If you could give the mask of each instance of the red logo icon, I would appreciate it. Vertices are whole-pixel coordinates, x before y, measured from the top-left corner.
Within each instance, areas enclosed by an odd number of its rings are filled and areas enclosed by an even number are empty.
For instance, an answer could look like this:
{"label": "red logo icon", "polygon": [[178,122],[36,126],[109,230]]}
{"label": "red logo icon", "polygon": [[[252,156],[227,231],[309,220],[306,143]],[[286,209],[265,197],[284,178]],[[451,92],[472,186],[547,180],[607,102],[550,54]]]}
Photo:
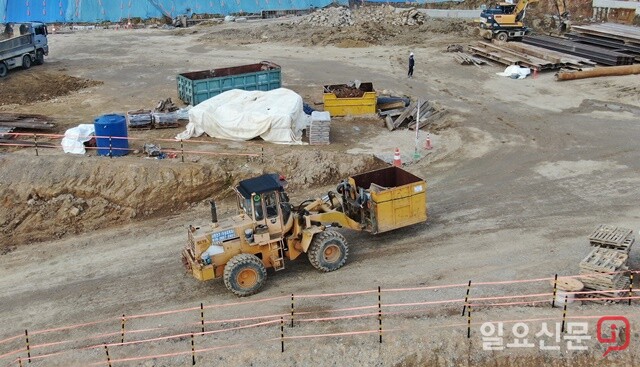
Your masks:
{"label": "red logo icon", "polygon": [[[630,340],[630,324],[627,318],[623,316],[604,316],[599,319],[597,323],[597,338],[600,343],[605,344],[611,344],[604,353],[603,358],[612,351],[620,351],[624,350],[629,346]],[[608,322],[609,331],[608,335],[603,335],[603,326],[604,322]],[[621,342],[617,339],[619,335],[623,345],[617,345]],[[618,329],[623,329],[617,332]]]}

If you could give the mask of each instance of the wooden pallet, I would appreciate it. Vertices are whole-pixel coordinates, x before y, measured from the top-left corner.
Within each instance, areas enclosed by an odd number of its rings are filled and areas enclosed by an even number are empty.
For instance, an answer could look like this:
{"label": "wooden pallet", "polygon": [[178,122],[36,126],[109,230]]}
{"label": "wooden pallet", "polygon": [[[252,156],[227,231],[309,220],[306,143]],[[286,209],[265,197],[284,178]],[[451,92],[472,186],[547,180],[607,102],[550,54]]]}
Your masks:
{"label": "wooden pallet", "polygon": [[629,238],[631,238],[633,231],[630,229],[608,225],[599,225],[591,234],[589,237],[590,244],[598,244],[615,246],[619,246]]}
{"label": "wooden pallet", "polygon": [[614,245],[602,244],[591,242],[590,243],[591,246],[596,247],[614,250],[622,252],[626,254],[629,254],[632,246],[634,244],[635,240],[633,237],[629,237],[619,245]]}
{"label": "wooden pallet", "polygon": [[591,253],[580,262],[581,273],[584,270],[602,273],[607,273],[616,272],[625,267],[628,259],[628,255],[619,251],[601,248],[592,249]]}

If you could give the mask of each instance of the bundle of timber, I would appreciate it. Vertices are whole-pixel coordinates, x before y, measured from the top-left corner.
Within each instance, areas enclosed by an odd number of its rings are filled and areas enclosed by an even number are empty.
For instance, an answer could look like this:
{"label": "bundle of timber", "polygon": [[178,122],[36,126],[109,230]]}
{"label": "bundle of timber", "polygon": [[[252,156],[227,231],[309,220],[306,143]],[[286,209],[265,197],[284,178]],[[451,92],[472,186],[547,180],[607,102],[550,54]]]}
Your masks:
{"label": "bundle of timber", "polygon": [[437,103],[426,100],[419,100],[419,102],[411,102],[408,107],[400,108],[384,111],[379,111],[379,115],[385,119],[385,124],[390,131],[394,130],[403,126],[406,126],[410,129],[415,130],[417,125],[420,130],[446,113],[446,110],[440,107]]}
{"label": "bundle of timber", "polygon": [[608,225],[599,225],[589,237],[590,245],[595,248],[580,263],[580,279],[584,285],[587,296],[586,300],[616,302],[630,294],[630,279],[627,273],[629,269],[627,264],[631,247],[635,240],[632,230]]}

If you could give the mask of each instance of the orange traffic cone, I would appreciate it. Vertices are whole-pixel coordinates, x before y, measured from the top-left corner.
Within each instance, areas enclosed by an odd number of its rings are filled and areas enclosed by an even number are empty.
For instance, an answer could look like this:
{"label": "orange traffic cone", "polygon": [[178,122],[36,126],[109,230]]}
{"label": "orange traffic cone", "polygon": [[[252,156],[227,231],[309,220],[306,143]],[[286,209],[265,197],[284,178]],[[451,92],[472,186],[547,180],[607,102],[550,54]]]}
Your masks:
{"label": "orange traffic cone", "polygon": [[393,164],[393,165],[397,167],[401,167],[402,165],[400,152],[399,148],[396,148],[394,153]]}
{"label": "orange traffic cone", "polygon": [[433,148],[430,137],[430,136],[429,132],[425,141],[425,145],[424,149],[427,150],[432,150]]}

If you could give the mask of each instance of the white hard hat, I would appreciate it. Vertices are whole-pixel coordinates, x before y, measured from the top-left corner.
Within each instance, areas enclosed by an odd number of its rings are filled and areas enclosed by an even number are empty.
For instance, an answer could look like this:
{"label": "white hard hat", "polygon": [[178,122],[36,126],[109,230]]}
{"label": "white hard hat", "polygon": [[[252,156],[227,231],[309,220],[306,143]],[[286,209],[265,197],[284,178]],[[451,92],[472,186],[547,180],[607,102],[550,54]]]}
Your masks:
{"label": "white hard hat", "polygon": [[410,56],[414,56],[414,53],[412,52],[410,52]]}

